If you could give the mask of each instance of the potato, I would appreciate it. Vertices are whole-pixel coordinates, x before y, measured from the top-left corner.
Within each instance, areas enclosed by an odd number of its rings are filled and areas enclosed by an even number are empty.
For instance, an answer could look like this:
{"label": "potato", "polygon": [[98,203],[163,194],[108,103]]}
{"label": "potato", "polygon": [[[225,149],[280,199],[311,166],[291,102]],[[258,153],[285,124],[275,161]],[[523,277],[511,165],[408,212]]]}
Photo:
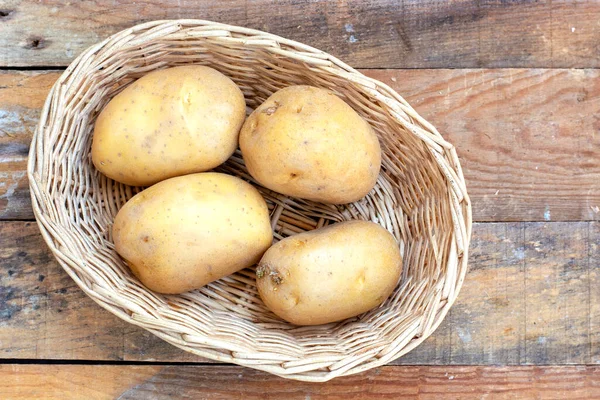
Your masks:
{"label": "potato", "polygon": [[272,232],[268,210],[265,200],[255,188],[238,178],[224,174],[208,172],[172,178],[154,185],[138,194],[128,201],[117,214],[112,231],[117,252],[126,260],[133,273],[150,289],[162,293],[180,293],[203,286],[210,282],[255,264],[272,242]]}
{"label": "potato", "polygon": [[240,145],[244,160],[251,175],[263,186],[283,194],[326,203],[341,204],[357,201],[366,195],[375,185],[381,165],[381,150],[377,137],[369,124],[341,99],[328,90],[307,86],[291,86],[276,92],[254,111],[245,122],[240,133]]}
{"label": "potato", "polygon": [[92,149],[92,160],[97,169],[110,178],[129,185],[146,186],[171,177],[209,170],[221,164],[229,158],[238,146],[239,130],[245,118],[245,101],[242,93],[232,80],[214,69],[202,66],[182,66],[151,72],[136,81],[112,99],[102,111],[96,121]]}
{"label": "potato", "polygon": [[317,325],[342,320],[365,312],[381,304],[392,293],[401,275],[402,263],[399,247],[394,237],[384,228],[371,222],[357,220],[338,223],[322,228],[289,237],[273,245],[263,256],[257,267],[257,286],[260,296],[268,308],[284,320],[297,325]]}

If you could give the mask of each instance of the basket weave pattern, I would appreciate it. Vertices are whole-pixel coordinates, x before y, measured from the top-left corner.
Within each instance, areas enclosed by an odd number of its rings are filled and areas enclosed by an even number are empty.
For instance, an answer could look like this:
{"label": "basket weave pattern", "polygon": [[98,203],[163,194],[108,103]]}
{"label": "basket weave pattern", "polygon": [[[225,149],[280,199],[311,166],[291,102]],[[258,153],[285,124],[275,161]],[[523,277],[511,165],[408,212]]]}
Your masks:
{"label": "basket weave pattern", "polygon": [[[263,32],[200,20],[154,21],[127,29],[86,50],[72,63],[51,89],[32,143],[28,168],[33,207],[42,235],[62,266],[81,288],[101,306],[125,320],[146,329],[174,345],[204,357],[260,369],[292,379],[319,381],[363,371],[389,362],[416,347],[440,324],[456,297],[466,273],[467,253],[471,230],[471,209],[456,151],[439,133],[388,86],[365,76],[331,56],[311,47]],[[96,116],[109,100],[131,82],[152,70],[191,63],[211,66],[232,78],[243,90],[249,109],[255,108],[276,90],[295,84],[306,84],[331,89],[368,121],[378,134],[382,147],[382,170],[375,188],[364,200],[341,207],[286,197],[261,187],[249,176],[239,152],[217,170],[241,177],[257,186],[269,205],[276,240],[338,221],[354,219],[371,220],[384,226],[398,239],[404,260],[402,278],[393,295],[380,307],[350,320],[321,326],[297,327],[286,323],[267,310],[257,294],[253,267],[183,295],[160,295],[147,290],[132,275],[116,253],[111,238],[112,220],[121,206],[141,189],[114,182],[93,169],[90,153],[93,127]]]}

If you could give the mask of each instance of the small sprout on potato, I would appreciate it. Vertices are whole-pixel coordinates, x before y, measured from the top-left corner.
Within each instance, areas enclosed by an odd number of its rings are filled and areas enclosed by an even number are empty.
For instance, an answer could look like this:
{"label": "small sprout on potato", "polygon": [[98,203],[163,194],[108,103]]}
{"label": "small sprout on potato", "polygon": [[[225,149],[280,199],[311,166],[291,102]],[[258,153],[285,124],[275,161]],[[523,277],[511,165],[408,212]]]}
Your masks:
{"label": "small sprout on potato", "polygon": [[277,271],[272,270],[270,274],[272,282],[277,285],[283,283],[283,280]]}
{"label": "small sprout on potato", "polygon": [[263,265],[259,265],[256,270],[256,275],[258,279],[260,279],[264,277],[267,273],[267,267]]}
{"label": "small sprout on potato", "polygon": [[283,279],[280,274],[276,269],[264,264],[262,264],[257,267],[256,273],[257,279],[260,279],[267,276],[270,276],[271,280],[275,285],[279,285],[283,283]]}
{"label": "small sprout on potato", "polygon": [[262,111],[264,113],[268,115],[269,116],[275,113],[277,110],[281,105],[278,101],[277,101],[274,102],[275,105],[267,108]]}
{"label": "small sprout on potato", "polygon": [[258,125],[258,120],[257,122],[254,118],[251,122],[250,120],[250,130],[254,133],[255,129],[256,129]]}
{"label": "small sprout on potato", "polygon": [[275,113],[277,109],[276,107],[270,107],[266,109],[265,108],[264,113],[270,116],[271,115]]}

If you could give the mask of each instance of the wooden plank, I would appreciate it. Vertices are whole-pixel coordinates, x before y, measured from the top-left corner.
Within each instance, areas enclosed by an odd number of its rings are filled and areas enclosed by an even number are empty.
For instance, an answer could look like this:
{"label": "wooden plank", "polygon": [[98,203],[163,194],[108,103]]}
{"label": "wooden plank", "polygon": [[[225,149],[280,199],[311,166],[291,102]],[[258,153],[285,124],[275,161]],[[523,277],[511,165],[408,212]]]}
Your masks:
{"label": "wooden plank", "polygon": [[280,35],[327,51],[356,67],[369,68],[566,67],[584,68],[600,66],[597,44],[600,38],[600,26],[596,23],[600,7],[599,2],[513,1],[483,0],[440,1],[436,0],[400,2],[389,0],[329,2],[325,0],[310,1],[294,0],[276,3],[272,0],[201,2],[186,0],[169,0],[158,2],[140,2],[97,0],[93,2],[23,1],[9,0],[4,2],[0,11],[1,32],[0,39],[0,66],[65,66],[84,49],[121,30],[142,22],[161,19],[198,18],[254,28]]}
{"label": "wooden plank", "polygon": [[457,148],[473,205],[473,217],[475,221],[545,221],[600,220],[600,70],[565,70],[509,69],[504,70],[443,70],[411,71],[371,70],[369,75],[388,84],[401,94]]}
{"label": "wooden plank", "polygon": [[[589,312],[590,350],[590,361],[595,364],[600,364],[600,285],[589,286],[589,303],[590,307]],[[600,223],[594,223],[589,225],[588,234],[588,274],[590,282],[597,282],[600,277],[599,261],[600,259]]]}
{"label": "wooden plank", "polygon": [[[101,365],[97,366],[83,365],[0,365],[0,374],[3,384],[0,390],[0,397],[8,399],[31,399],[35,398],[54,399],[87,399],[91,400],[108,399],[114,399],[127,392],[135,393],[137,384],[146,382],[161,373],[164,367],[144,366],[111,366]],[[155,387],[155,395],[165,395],[160,384]]]}
{"label": "wooden plank", "polygon": [[[501,364],[517,365],[521,364],[536,363],[536,360],[528,360],[525,355],[525,342],[526,332],[524,300],[526,296],[526,279],[521,256],[525,242],[523,232],[524,226],[533,224],[511,223],[492,224],[488,223],[475,224],[470,249],[469,271],[459,296],[446,318],[436,332],[419,347],[399,360],[400,364]],[[558,227],[558,232],[554,232],[554,239],[558,240],[566,226],[562,224],[551,224]],[[544,303],[540,302],[537,306],[544,308]],[[580,318],[585,317],[582,311]]]}
{"label": "wooden plank", "polygon": [[600,242],[600,226],[597,222],[545,223],[528,223],[476,224],[470,251],[470,269],[458,299],[438,331],[420,347],[400,360],[400,364],[508,364],[517,365],[538,364],[583,364],[600,362],[598,326],[600,322],[598,261],[596,244]]}
{"label": "wooden plank", "polygon": [[[600,222],[541,222],[537,223],[478,223],[474,225],[473,238],[470,254],[470,269],[458,299],[439,329],[419,347],[395,362],[399,364],[461,365],[600,364],[600,338],[598,334],[600,324],[598,244],[600,240]],[[139,328],[126,324],[99,307],[79,289],[53,259],[37,231],[37,226],[30,222],[1,222],[0,230],[0,358],[151,361],[206,361],[171,346]]]}
{"label": "wooden plank", "polygon": [[[473,203],[474,221],[539,221],[600,220],[600,70],[566,70],[510,69],[505,70],[364,70],[366,74],[387,83],[400,93],[449,140],[457,147]],[[27,150],[45,96],[59,72],[13,72],[0,73],[0,188],[0,219],[33,219],[25,173]]]}
{"label": "wooden plank", "polygon": [[58,264],[44,242],[35,222],[2,222],[0,229],[0,358],[39,359],[118,360],[135,360],[174,359],[180,361],[207,361],[169,345],[147,332],[123,321],[99,307],[81,291]]}
{"label": "wooden plank", "polygon": [[50,398],[125,399],[161,399],[184,398],[221,399],[241,398],[248,399],[299,399],[303,400],[363,398],[376,399],[504,399],[590,399],[600,397],[600,367],[583,366],[577,367],[555,366],[537,367],[484,367],[480,366],[442,367],[424,367],[387,366],[356,375],[338,378],[325,383],[312,383],[287,380],[262,372],[240,367],[228,366],[142,366],[120,365],[9,365],[0,365],[0,397],[13,399]]}
{"label": "wooden plank", "polygon": [[[591,361],[591,349],[598,346],[589,338],[593,333],[590,324],[592,318],[596,319],[599,315],[592,315],[590,290],[600,283],[594,279],[590,282],[590,273],[600,267],[595,258],[595,266],[590,266],[589,247],[593,241],[589,236],[591,224],[581,223],[572,223],[568,231],[557,240],[555,225],[536,224],[523,227],[523,235],[525,239],[522,254],[518,248],[518,257],[522,256],[523,266],[527,274],[525,303],[526,319],[525,355],[527,360],[533,360],[541,364],[581,364]],[[557,343],[564,340],[569,342],[570,346],[566,348]],[[593,242],[597,243],[600,237],[595,237]],[[544,308],[538,308],[543,302]],[[556,340],[556,335],[563,338]],[[535,262],[537,259],[544,263]]]}
{"label": "wooden plank", "polygon": [[38,121],[40,112],[49,90],[59,76],[59,72],[12,72],[0,71],[0,219],[33,219],[26,171],[27,157],[32,136]]}

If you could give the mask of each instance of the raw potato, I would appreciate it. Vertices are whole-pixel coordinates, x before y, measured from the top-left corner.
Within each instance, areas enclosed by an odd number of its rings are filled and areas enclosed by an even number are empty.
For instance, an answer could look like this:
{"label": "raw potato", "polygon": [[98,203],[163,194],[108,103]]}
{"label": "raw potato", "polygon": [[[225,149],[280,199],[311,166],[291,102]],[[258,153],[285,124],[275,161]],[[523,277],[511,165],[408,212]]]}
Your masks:
{"label": "raw potato", "polygon": [[255,264],[272,242],[272,234],[268,209],[265,200],[255,188],[238,178],[221,173],[199,173],[169,179],[152,186],[138,194],[126,203],[116,216],[113,228],[113,237],[117,252],[126,260],[133,273],[150,289],[163,293],[180,293],[203,286],[210,282]]}
{"label": "raw potato", "polygon": [[146,186],[171,177],[209,170],[225,162],[237,148],[239,132],[245,117],[245,101],[242,93],[232,80],[214,69],[202,66],[182,66],[152,72],[137,80],[110,101],[96,120],[92,149],[92,160],[97,169],[110,178],[129,185]]}
{"label": "raw potato", "polygon": [[299,325],[317,325],[342,320],[365,312],[381,304],[393,291],[399,279],[402,268],[402,261],[398,245],[394,237],[382,227],[372,222],[360,221],[348,221],[289,237],[273,245],[263,256],[257,268],[257,285],[260,296],[268,308],[286,321]]}
{"label": "raw potato", "polygon": [[251,114],[244,124],[240,133],[240,145],[245,163],[251,175],[265,187],[284,194],[326,203],[341,204],[357,201],[366,195],[375,185],[381,165],[381,150],[377,137],[369,124],[341,99],[328,90],[307,86],[291,86],[276,92]]}

